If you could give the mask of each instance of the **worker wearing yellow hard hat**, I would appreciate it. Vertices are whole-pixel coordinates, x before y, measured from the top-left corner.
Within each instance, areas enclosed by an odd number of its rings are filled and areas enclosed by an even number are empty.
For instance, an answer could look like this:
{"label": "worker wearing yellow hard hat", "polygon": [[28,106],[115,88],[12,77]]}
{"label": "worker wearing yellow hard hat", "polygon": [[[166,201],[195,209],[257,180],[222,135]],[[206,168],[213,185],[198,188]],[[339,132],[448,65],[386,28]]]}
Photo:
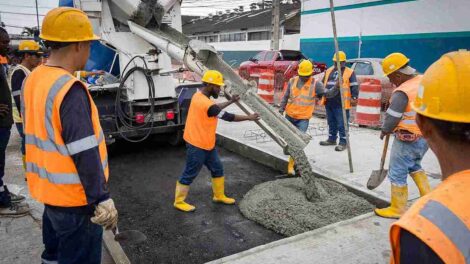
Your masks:
{"label": "worker wearing yellow hard hat", "polygon": [[25,139],[23,131],[23,124],[22,119],[20,114],[21,104],[20,100],[21,90],[22,85],[24,81],[33,69],[40,65],[42,58],[43,53],[39,44],[33,40],[24,40],[19,43],[17,53],[20,59],[20,63],[14,67],[11,71],[9,75],[9,82],[12,93],[13,118],[18,131],[22,139],[21,151],[23,156],[23,162],[24,168],[26,168],[25,159]]}
{"label": "worker wearing yellow hard hat", "polygon": [[221,91],[221,87],[224,86],[224,79],[220,72],[213,70],[207,70],[202,77],[203,87],[192,96],[183,137],[187,144],[187,151],[186,164],[183,172],[176,184],[174,207],[179,210],[186,212],[194,211],[195,207],[185,201],[188,195],[190,185],[197,176],[204,165],[208,168],[212,177],[213,201],[216,202],[230,205],[235,203],[235,199],[225,196],[225,180],[223,166],[219,158],[215,147],[216,137],[216,128],[219,119],[231,122],[236,122],[248,120],[254,121],[259,119],[259,115],[255,113],[248,115],[235,115],[224,110],[226,107],[239,100],[239,95],[233,95],[228,101],[220,103],[216,103],[210,99],[211,97],[217,99]]}
{"label": "worker wearing yellow hard hat", "polygon": [[428,68],[421,80],[419,90],[411,106],[417,115],[416,119],[419,129],[438,159],[442,172],[442,182],[433,191],[421,198],[396,222],[391,225],[390,238],[392,251],[391,258],[391,263],[399,263],[404,259],[409,263],[468,263],[470,248],[469,221],[470,215],[470,84],[467,79],[470,74],[470,51],[461,50],[445,54]]}
{"label": "worker wearing yellow hard hat", "polygon": [[74,8],[60,7],[48,12],[43,20],[40,37],[51,52],[46,64],[37,67],[29,75],[22,90],[21,102],[26,140],[26,173],[29,190],[32,198],[44,204],[43,225],[43,239],[45,247],[42,257],[43,263],[100,263],[103,229],[113,229],[117,223],[117,211],[111,198],[107,184],[109,173],[107,151],[99,119],[97,108],[85,85],[76,78],[73,73],[84,68],[90,53],[91,41],[99,39],[93,32],[92,26],[85,12]]}
{"label": "worker wearing yellow hard hat", "polygon": [[[306,133],[309,125],[309,121],[313,115],[316,97],[320,98],[324,93],[324,88],[322,83],[313,78],[314,69],[313,63],[309,60],[304,60],[299,63],[297,74],[288,81],[288,85],[281,102],[279,110],[282,115],[285,112],[286,119],[300,130],[301,132]],[[287,171],[288,175],[295,175],[294,164],[293,157],[289,156],[288,166]]]}
{"label": "worker wearing yellow hard hat", "polygon": [[416,122],[416,112],[412,109],[411,104],[417,96],[422,76],[417,74],[416,70],[409,65],[409,60],[403,53],[393,53],[384,58],[382,63],[382,67],[385,74],[396,87],[393,92],[390,101],[390,105],[386,113],[382,127],[381,139],[393,133],[395,137],[391,150],[388,174],[391,184],[391,204],[388,208],[375,209],[375,213],[380,216],[388,218],[398,218],[405,212],[408,195],[407,177],[409,174],[417,186],[422,197],[430,192],[430,186],[426,175],[421,165],[421,161],[429,148]]}
{"label": "worker wearing yellow hard hat", "polygon": [[[332,56],[333,66],[327,69],[323,81],[327,90],[335,89],[341,86],[343,89],[344,103],[344,107],[346,111],[346,116],[348,120],[346,123],[349,123],[349,111],[357,99],[359,91],[359,85],[355,74],[353,70],[346,66],[347,57],[345,52],[339,50],[338,55],[341,67],[343,85],[339,84],[336,53]],[[341,100],[341,94],[338,88],[335,93],[325,94],[322,98],[320,104],[325,106],[326,113],[329,130],[328,139],[320,142],[320,146],[329,146],[336,145],[338,136],[339,134],[339,140],[338,144],[335,148],[336,151],[342,151],[346,149],[347,141],[343,118],[343,108]]]}

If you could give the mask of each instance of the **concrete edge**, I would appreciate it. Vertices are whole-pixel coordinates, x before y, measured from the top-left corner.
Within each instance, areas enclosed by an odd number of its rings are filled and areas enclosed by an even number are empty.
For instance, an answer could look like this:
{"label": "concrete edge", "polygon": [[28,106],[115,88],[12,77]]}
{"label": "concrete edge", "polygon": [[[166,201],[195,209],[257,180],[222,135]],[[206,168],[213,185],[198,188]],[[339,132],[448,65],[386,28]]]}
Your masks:
{"label": "concrete edge", "polygon": [[[253,145],[248,145],[241,142],[237,139],[232,137],[217,133],[217,144],[222,147],[228,150],[255,161],[266,166],[280,171],[286,174],[287,162],[287,158],[269,153]],[[388,198],[381,196],[370,190],[353,185],[349,182],[334,176],[329,173],[314,166],[312,166],[315,175],[322,178],[334,181],[346,187],[351,192],[364,198],[373,204],[379,207],[384,207],[389,205]]]}
{"label": "concrete edge", "polygon": [[258,246],[245,251],[241,252],[219,259],[208,262],[205,264],[216,264],[223,263],[236,260],[257,253],[273,248],[278,246],[296,242],[306,238],[314,236],[317,234],[322,233],[326,231],[331,230],[337,227],[347,225],[365,219],[375,216],[374,212],[371,212],[346,220],[328,225],[314,230],[305,232],[294,236],[282,239],[263,245]]}
{"label": "concrete edge", "polygon": [[131,263],[121,246],[118,242],[114,240],[114,235],[112,231],[108,230],[104,230],[103,235],[103,240],[105,247],[113,260],[116,264],[129,264]]}

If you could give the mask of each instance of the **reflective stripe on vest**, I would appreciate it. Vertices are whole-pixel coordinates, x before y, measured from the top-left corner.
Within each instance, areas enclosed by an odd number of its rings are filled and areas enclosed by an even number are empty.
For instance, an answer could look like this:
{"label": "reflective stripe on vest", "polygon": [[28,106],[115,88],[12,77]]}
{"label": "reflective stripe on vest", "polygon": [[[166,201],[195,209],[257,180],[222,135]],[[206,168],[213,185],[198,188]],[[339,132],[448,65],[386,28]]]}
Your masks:
{"label": "reflective stripe on vest", "polygon": [[[11,72],[9,75],[8,80],[8,84],[10,88],[12,97],[12,112],[13,118],[15,123],[22,123],[22,115],[20,116],[21,109],[18,108],[14,99],[15,96],[20,96],[21,96],[21,92],[22,88],[21,86],[20,90],[17,90],[13,91],[12,80],[13,74],[17,71],[23,71],[25,77],[23,80],[22,86],[24,85],[24,82],[30,73],[29,69],[20,64],[18,64]],[[21,101],[21,97],[20,97],[20,101]]]}
{"label": "reflective stripe on vest", "polygon": [[410,104],[414,101],[418,91],[421,78],[421,76],[419,75],[407,81],[395,89],[393,92],[394,93],[398,91],[405,93],[408,99],[408,104],[405,111],[402,116],[400,121],[395,129],[395,130],[405,130],[418,135],[421,135],[421,132],[418,127],[415,119],[416,117],[416,112],[413,111]]}
{"label": "reflective stripe on vest", "polygon": [[297,86],[300,78],[297,76],[291,79],[291,84],[289,88],[289,93],[290,91],[288,102],[285,110],[287,115],[295,119],[310,119],[312,115],[314,110],[315,98],[316,80],[312,77],[309,78],[307,82],[304,83],[302,87],[298,88]]}
{"label": "reflective stripe on vest", "polygon": [[[347,67],[346,66],[342,76],[343,80],[343,86],[342,84],[343,97],[345,109],[350,109],[351,107],[351,93],[350,86],[353,85],[349,81],[354,71]],[[334,69],[333,65],[332,67],[328,68],[325,74],[324,79],[324,83],[327,85],[336,85],[336,81],[329,81],[329,78]],[[327,100],[327,99],[324,95],[320,101],[320,105],[325,105]],[[357,82],[353,84],[357,85]]]}

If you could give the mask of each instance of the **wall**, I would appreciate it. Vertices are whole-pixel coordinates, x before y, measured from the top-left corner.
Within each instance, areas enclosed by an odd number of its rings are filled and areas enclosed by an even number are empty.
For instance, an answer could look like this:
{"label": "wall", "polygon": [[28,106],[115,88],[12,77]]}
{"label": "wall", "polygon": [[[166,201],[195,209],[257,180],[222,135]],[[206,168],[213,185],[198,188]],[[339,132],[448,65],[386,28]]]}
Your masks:
{"label": "wall", "polygon": [[[383,57],[392,52],[402,52],[411,58],[411,64],[419,70],[423,71],[444,53],[462,48],[470,49],[470,20],[467,15],[470,8],[470,1],[466,0],[372,0],[343,0],[336,2],[335,12],[340,48],[347,53],[349,58],[364,57]],[[304,0],[302,4],[300,48],[308,56],[330,64],[334,48],[333,37],[329,7],[329,0]]]}

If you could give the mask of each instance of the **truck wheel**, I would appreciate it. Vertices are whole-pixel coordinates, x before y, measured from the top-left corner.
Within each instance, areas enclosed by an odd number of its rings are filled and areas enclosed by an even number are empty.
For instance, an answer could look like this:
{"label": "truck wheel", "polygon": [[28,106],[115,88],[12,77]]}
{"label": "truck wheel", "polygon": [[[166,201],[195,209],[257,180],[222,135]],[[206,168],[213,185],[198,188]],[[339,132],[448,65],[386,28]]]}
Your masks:
{"label": "truck wheel", "polygon": [[171,146],[177,146],[182,145],[183,141],[183,130],[179,130],[177,131],[169,137],[168,142]]}

